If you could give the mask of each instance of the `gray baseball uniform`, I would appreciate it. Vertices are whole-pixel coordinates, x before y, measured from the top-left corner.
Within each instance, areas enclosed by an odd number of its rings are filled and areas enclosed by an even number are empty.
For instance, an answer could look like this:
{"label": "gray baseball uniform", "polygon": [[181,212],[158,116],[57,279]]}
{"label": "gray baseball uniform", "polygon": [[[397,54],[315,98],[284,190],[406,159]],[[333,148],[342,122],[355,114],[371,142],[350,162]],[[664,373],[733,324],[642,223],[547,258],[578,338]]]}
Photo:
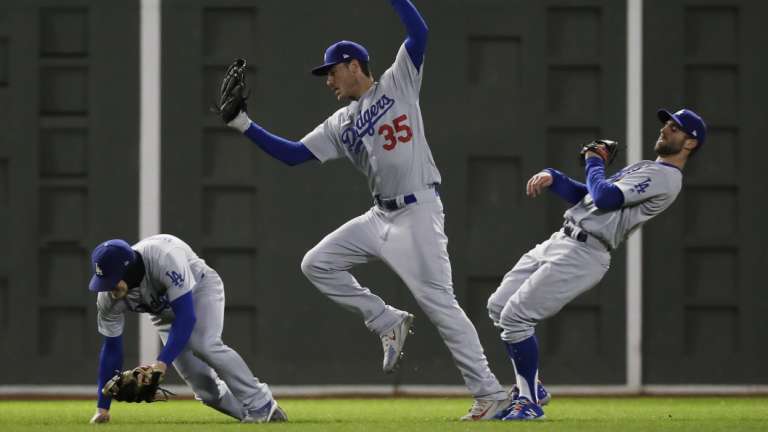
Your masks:
{"label": "gray baseball uniform", "polygon": [[415,68],[404,45],[399,49],[394,63],[362,97],[336,112],[300,141],[322,162],[346,157],[366,176],[376,204],[368,212],[350,221],[326,237],[304,256],[302,270],[318,289],[339,304],[362,315],[368,328],[381,335],[400,322],[406,313],[385,304],[383,300],[358,283],[348,270],[355,265],[380,258],[402,278],[423,310],[437,327],[462,374],[468,388],[476,398],[505,399],[505,392],[489,368],[475,328],[457,302],[453,290],[442,204],[435,187],[441,180],[425,137],[421,113],[418,101],[423,67]]}
{"label": "gray baseball uniform", "polygon": [[609,179],[620,189],[624,197],[623,207],[613,211],[605,211],[597,208],[589,194],[564,213],[566,227],[555,233],[549,239],[533,248],[520,259],[513,269],[506,274],[501,284],[488,301],[489,314],[496,325],[503,328],[502,340],[512,343],[519,342],[533,335],[535,326],[539,321],[555,314],[565,305],[579,295],[595,286],[603,277],[610,265],[610,253],[635,230],[670,206],[681,190],[682,174],[678,168],[661,162],[642,161],[626,167]]}
{"label": "gray baseball uniform", "polygon": [[[186,347],[172,363],[180,375],[191,387],[199,401],[241,421],[247,412],[263,406],[273,398],[268,385],[258,381],[238,353],[223,343],[221,336],[223,328],[225,299],[223,282],[217,273],[210,267],[182,240],[171,235],[162,234],[149,237],[132,246],[142,257],[146,273],[139,286],[129,291],[124,299],[114,300],[108,292],[99,292],[97,299],[97,319],[99,332],[104,336],[113,337],[121,335],[124,328],[124,314],[129,311],[150,313],[163,343],[166,343],[174,315],[169,303],[190,291],[193,299],[196,323]],[[172,280],[178,280],[186,282],[178,284]]]}

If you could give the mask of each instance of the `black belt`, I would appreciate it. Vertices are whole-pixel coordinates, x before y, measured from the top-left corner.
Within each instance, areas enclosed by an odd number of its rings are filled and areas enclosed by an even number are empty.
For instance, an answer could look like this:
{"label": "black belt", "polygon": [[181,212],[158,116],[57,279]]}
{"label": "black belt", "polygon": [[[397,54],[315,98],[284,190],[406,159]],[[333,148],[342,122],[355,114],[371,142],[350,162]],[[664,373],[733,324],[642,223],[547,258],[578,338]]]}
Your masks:
{"label": "black belt", "polygon": [[570,225],[564,225],[563,228],[563,232],[569,237],[573,238],[578,241],[581,242],[586,242],[588,238],[588,235],[583,231],[579,231],[579,233],[575,236],[577,237],[573,237],[573,227]]}
{"label": "black belt", "polygon": [[377,206],[388,211],[393,211],[401,209],[409,205],[417,202],[419,198],[423,200],[429,198],[428,194],[434,194],[439,196],[439,188],[438,190],[439,183],[429,184],[427,189],[412,193],[391,198],[383,198],[379,195],[374,195],[374,201]]}
{"label": "black belt", "polygon": [[375,201],[378,206],[386,210],[392,211],[397,210],[406,206],[413,203],[417,202],[416,196],[413,194],[408,194],[403,197],[403,201],[404,205],[400,206],[396,198],[387,199],[383,199],[378,195],[375,196]]}

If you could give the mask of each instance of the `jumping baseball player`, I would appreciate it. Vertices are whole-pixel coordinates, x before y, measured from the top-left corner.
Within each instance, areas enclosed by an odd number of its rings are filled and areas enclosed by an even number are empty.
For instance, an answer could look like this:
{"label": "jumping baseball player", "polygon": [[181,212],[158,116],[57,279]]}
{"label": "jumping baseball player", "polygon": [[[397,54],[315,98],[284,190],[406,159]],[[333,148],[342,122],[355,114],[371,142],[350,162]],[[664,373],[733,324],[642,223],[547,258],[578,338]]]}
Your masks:
{"label": "jumping baseball player", "polygon": [[690,156],[704,145],[707,128],[702,118],[691,110],[682,109],[674,113],[659,109],[658,117],[663,124],[654,149],[658,156],[655,161],[644,160],[628,166],[606,180],[605,165],[616,155],[616,142],[603,140],[592,142],[581,150],[585,159],[586,185],[576,181],[556,170],[548,168],[533,176],[527,183],[527,195],[537,197],[547,188],[574,205],[564,213],[565,221],[562,228],[545,241],[526,253],[504,277],[501,284],[488,300],[489,314],[495,325],[502,330],[501,338],[514,365],[520,394],[514,403],[497,417],[506,420],[529,420],[543,417],[537,382],[539,349],[534,329],[538,322],[552,316],[573,299],[596,285],[604,276],[610,266],[610,252],[640,226],[669,207],[680,192],[683,169]]}
{"label": "jumping baseball player", "polygon": [[289,165],[318,160],[323,163],[334,159],[347,158],[367,177],[374,204],[366,213],[351,220],[327,236],[306,254],[301,264],[302,271],[321,292],[342,306],[361,315],[367,327],[380,336],[384,351],[383,370],[388,373],[396,368],[414,318],[412,314],[388,305],[348,273],[353,266],[380,258],[402,278],[421,307],[438,329],[475,400],[464,420],[488,419],[509,405],[510,399],[490,370],[476,331],[457,301],[453,291],[442,204],[437,189],[441,179],[425,137],[419,99],[428,28],[410,0],[389,0],[407,30],[407,37],[401,46],[392,65],[376,82],[369,68],[369,54],[362,45],[345,40],[334,43],[325,52],[324,63],[311,71],[314,75],[326,77],[326,83],[339,101],[350,100],[349,104],[334,113],[298,142],[275,136],[250,120],[245,111],[245,87],[242,78],[243,60],[238,60],[230,69],[222,85],[220,102],[217,110],[228,125],[240,131],[267,153]]}
{"label": "jumping baseball player", "polygon": [[120,239],[105,241],[96,247],[92,254],[93,275],[88,289],[97,293],[98,330],[104,337],[99,363],[97,411],[90,423],[104,423],[109,421],[111,398],[101,391],[114,372],[122,368],[123,352],[122,336],[125,312],[150,313],[164,346],[157,359],[148,369],[165,373],[168,364],[172,363],[180,375],[194,391],[197,399],[219,411],[243,422],[287,421],[286,415],[273,398],[269,387],[255,378],[239,354],[221,341],[225,300],[223,283],[217,272],[207,265],[185,242],[174,236],[162,234],[149,237],[132,246]]}

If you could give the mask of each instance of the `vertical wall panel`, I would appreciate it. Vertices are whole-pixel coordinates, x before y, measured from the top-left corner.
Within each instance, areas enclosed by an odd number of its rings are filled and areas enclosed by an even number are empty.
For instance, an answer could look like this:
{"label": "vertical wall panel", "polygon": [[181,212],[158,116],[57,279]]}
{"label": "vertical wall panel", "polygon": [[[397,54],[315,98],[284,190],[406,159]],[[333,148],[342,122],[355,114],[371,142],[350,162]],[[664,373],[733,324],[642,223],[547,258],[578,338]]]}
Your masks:
{"label": "vertical wall panel", "polygon": [[510,196],[508,186],[523,183],[519,158],[505,157],[485,158],[471,157],[468,162],[468,193],[467,202],[469,206],[468,248],[475,252],[469,256],[469,265],[473,273],[480,275],[492,273],[492,269],[502,267],[507,264],[497,254],[496,258],[489,252],[506,248],[509,240],[515,233],[515,229],[506,216],[520,211],[522,202],[521,196]]}
{"label": "vertical wall panel", "polygon": [[[258,72],[261,64],[252,47],[257,38],[260,21],[257,6],[237,1],[228,3],[199,1],[163,1],[163,66],[163,154],[174,154],[174,160],[163,159],[162,190],[163,197],[162,230],[179,236],[189,243],[222,277],[226,291],[225,342],[240,352],[248,362],[266,356],[256,331],[263,318],[256,311],[265,280],[258,236],[264,229],[259,222],[262,207],[270,205],[261,194],[260,165],[263,159],[259,149],[243,140],[242,136],[221,123],[209,109],[216,101],[221,78],[234,57],[244,57],[249,61],[248,84],[254,95],[259,94]],[[256,103],[253,98],[254,113],[265,110],[269,103]],[[185,124],[181,131],[176,125],[181,118]],[[183,75],[179,82],[168,77]]]}
{"label": "vertical wall panel", "polygon": [[548,96],[548,111],[558,118],[588,120],[594,123],[597,122],[597,117],[601,111],[601,75],[599,67],[589,66],[585,67],[579,66],[572,66],[566,67],[554,66],[549,69]]}
{"label": "vertical wall panel", "polygon": [[40,23],[40,47],[41,55],[47,57],[58,57],[87,56],[89,49],[88,45],[89,31],[89,13],[87,8],[58,8],[46,7],[41,10]]}
{"label": "vertical wall panel", "polygon": [[[614,26],[625,21],[623,5],[600,3],[596,5],[578,4],[548,7],[545,14],[547,49],[545,58],[547,71],[546,92],[547,102],[543,125],[545,129],[546,166],[557,168],[578,181],[584,181],[583,169],[575,155],[583,144],[602,137],[622,140],[624,132],[624,81],[625,29]],[[598,285],[569,304],[553,318],[544,322],[539,331],[542,348],[542,374],[546,379],[571,384],[585,383],[624,383],[624,310],[615,306],[623,303],[625,292],[623,248],[612,253],[611,269]],[[547,222],[556,229],[563,224],[562,214],[571,205],[551,194],[546,194]],[[611,364],[611,368],[593,368],[598,363]],[[614,165],[622,166],[620,157]]]}
{"label": "vertical wall panel", "polygon": [[40,104],[41,108],[41,114],[48,115],[86,115],[88,107],[88,76],[87,69],[83,67],[46,67],[41,70],[41,80],[40,84],[41,92]]}
{"label": "vertical wall panel", "polygon": [[738,7],[726,4],[730,2],[722,2],[722,5],[691,6],[687,7],[684,19],[684,26],[685,30],[684,43],[685,55],[691,57],[705,57],[710,56],[725,57],[738,55],[741,48],[739,37],[740,30],[739,23],[739,11]]}
{"label": "vertical wall panel", "polygon": [[602,39],[601,8],[597,7],[579,6],[581,7],[549,7],[547,14],[547,23],[548,27],[547,40],[548,55],[557,58],[568,57],[576,59],[593,59],[600,55],[601,51]]}
{"label": "vertical wall panel", "polygon": [[88,138],[86,130],[79,128],[71,129],[45,129],[41,131],[40,161],[39,162],[42,177],[83,177],[87,175],[88,159]]}
{"label": "vertical wall panel", "polygon": [[[137,225],[138,67],[138,0],[96,1],[8,1],[0,4],[0,102],[16,101],[13,109],[0,111],[0,244],[15,251],[0,266],[0,277],[5,287],[0,299],[9,304],[2,307],[7,330],[0,342],[0,381],[7,384],[82,384],[94,381],[101,339],[96,330],[95,296],[86,289],[90,273],[89,259],[91,248],[101,240],[118,237],[135,242]],[[135,317],[128,317],[125,335],[126,364],[137,362]],[[35,371],[34,375],[15,373],[22,364]],[[76,372],[61,375],[61,367]]]}
{"label": "vertical wall panel", "polygon": [[8,74],[9,61],[8,56],[9,46],[8,39],[4,37],[0,37],[0,86],[4,87],[8,85],[8,80],[9,72]]}
{"label": "vertical wall panel", "polygon": [[[768,351],[762,341],[767,327],[758,319],[768,311],[768,299],[763,293],[760,257],[765,255],[764,202],[753,198],[763,195],[768,184],[763,175],[764,146],[758,144],[767,131],[765,101],[768,91],[763,78],[768,65],[764,57],[754,56],[768,35],[761,18],[768,13],[768,6],[761,2],[726,0],[711,2],[655,1],[645,1],[645,29],[646,123],[647,157],[652,157],[651,150],[660,126],[653,111],[657,107],[677,108],[688,107],[702,115],[710,128],[706,143],[685,167],[683,189],[675,204],[646,228],[644,244],[644,290],[645,294],[644,361],[646,382],[654,384],[731,384],[764,382],[767,376],[762,366],[768,358]],[[724,364],[738,364],[739,368],[720,368]],[[654,67],[664,62],[665,68]]]}
{"label": "vertical wall panel", "polygon": [[10,322],[10,311],[11,307],[10,302],[10,296],[7,278],[3,277],[4,278],[0,278],[0,333],[5,339]]}

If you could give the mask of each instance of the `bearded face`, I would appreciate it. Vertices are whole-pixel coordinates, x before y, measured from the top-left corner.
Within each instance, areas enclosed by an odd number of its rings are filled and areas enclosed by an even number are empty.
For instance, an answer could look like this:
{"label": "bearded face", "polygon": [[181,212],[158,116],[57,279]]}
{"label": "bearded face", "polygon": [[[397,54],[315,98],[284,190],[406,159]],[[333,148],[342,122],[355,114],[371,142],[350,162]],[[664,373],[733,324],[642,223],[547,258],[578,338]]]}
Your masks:
{"label": "bearded face", "polygon": [[669,119],[660,130],[660,134],[655,145],[654,149],[657,155],[662,156],[668,156],[677,154],[681,152],[685,142],[690,137],[673,121]]}

